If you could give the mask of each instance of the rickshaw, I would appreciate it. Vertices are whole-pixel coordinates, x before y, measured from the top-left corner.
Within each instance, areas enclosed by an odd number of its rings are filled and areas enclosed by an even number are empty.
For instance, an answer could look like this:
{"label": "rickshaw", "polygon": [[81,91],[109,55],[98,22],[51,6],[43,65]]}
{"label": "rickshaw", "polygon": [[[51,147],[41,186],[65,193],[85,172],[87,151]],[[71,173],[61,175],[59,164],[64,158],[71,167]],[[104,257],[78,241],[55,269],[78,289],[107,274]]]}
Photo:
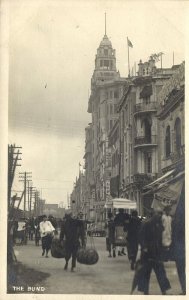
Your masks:
{"label": "rickshaw", "polygon": [[[119,209],[124,209],[124,212],[130,214],[132,210],[136,210],[137,208],[136,202],[125,198],[117,198],[107,201],[104,207],[106,211],[106,215],[109,213],[107,212],[112,212],[113,216],[115,216]],[[115,241],[114,245],[116,246],[120,246],[125,247],[127,244],[127,232],[124,231],[124,226],[122,226],[118,225],[120,226],[115,226]]]}

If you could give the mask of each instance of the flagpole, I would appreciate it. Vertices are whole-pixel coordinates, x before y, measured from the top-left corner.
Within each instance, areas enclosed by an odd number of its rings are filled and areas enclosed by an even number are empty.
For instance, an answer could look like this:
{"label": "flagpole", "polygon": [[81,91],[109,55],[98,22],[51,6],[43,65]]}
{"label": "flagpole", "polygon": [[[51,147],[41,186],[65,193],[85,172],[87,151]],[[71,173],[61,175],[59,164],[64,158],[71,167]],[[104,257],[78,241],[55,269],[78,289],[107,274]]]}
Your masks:
{"label": "flagpole", "polygon": [[173,53],[173,67],[174,65],[174,51]]}
{"label": "flagpole", "polygon": [[128,42],[128,38],[127,36],[127,40],[128,52],[128,77],[130,77],[130,69],[129,56],[129,47]]}
{"label": "flagpole", "polygon": [[105,13],[105,36],[106,34],[106,11]]}

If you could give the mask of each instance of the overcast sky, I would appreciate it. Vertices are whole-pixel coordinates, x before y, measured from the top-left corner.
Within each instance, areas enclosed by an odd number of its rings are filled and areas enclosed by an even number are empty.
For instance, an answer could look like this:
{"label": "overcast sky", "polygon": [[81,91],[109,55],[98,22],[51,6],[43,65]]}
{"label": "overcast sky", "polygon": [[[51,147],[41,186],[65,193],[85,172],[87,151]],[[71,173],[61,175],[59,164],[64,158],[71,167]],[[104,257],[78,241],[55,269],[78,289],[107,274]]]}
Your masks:
{"label": "overcast sky", "polygon": [[[31,171],[33,175],[33,183],[41,192],[47,203],[67,203],[67,193],[71,193],[76,176],[78,176],[79,162],[83,163],[85,140],[85,133],[84,129],[91,120],[91,116],[87,113],[88,97],[90,93],[90,82],[94,67],[94,62],[96,51],[104,34],[104,13],[107,12],[107,34],[116,50],[117,68],[123,77],[127,76],[127,50],[126,37],[128,36],[134,46],[130,51],[130,62],[132,66],[141,59],[147,61],[151,53],[163,52],[163,67],[172,67],[174,50],[175,64],[181,63],[184,59],[186,2],[178,1],[91,1],[49,1],[31,0],[15,1],[11,0],[10,5],[10,52],[9,59],[10,63],[9,84],[9,143],[15,143],[22,147],[22,167],[17,168],[17,172]],[[21,190],[21,184],[15,181],[14,190]]]}

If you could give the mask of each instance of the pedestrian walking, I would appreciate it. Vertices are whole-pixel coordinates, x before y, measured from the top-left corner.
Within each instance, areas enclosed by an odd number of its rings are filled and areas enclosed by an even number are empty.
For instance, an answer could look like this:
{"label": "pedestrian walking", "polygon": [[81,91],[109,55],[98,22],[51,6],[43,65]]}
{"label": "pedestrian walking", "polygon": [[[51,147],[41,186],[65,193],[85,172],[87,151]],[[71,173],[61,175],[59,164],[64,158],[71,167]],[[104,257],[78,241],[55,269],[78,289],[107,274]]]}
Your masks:
{"label": "pedestrian walking", "polygon": [[34,217],[33,217],[29,219],[28,226],[28,234],[29,240],[33,241],[33,236],[35,232],[35,222]]}
{"label": "pedestrian walking", "polygon": [[62,223],[60,235],[60,241],[66,240],[65,241],[65,247],[66,251],[65,258],[66,262],[64,267],[64,271],[68,269],[68,263],[70,259],[71,258],[72,258],[71,267],[71,271],[73,272],[76,265],[77,252],[80,246],[85,247],[85,234],[84,223],[83,221],[76,218],[72,218],[72,213],[70,212],[66,214],[65,219]]}
{"label": "pedestrian walking", "polygon": [[17,229],[16,236],[20,243],[20,245],[23,245],[25,243],[26,229],[26,223],[24,218],[23,218],[19,220],[18,223]]}
{"label": "pedestrian walking", "polygon": [[42,221],[42,217],[37,217],[34,222],[35,234],[35,245],[38,246],[39,246],[39,242],[41,238],[40,231],[40,222]]}
{"label": "pedestrian walking", "polygon": [[42,242],[42,255],[43,257],[46,251],[46,258],[48,258],[48,253],[51,247],[52,240],[53,234],[53,232],[55,229],[52,225],[50,221],[47,220],[47,216],[45,215],[43,215],[43,220],[44,221],[40,222],[39,228],[40,226],[40,231]]}
{"label": "pedestrian walking", "polygon": [[146,295],[149,294],[149,286],[150,278],[152,270],[155,272],[162,294],[166,294],[167,290],[171,288],[170,283],[166,275],[166,272],[162,260],[162,231],[163,233],[162,217],[161,212],[155,211],[152,217],[143,224],[141,230],[140,234],[141,238],[140,240],[141,246],[141,260],[142,266],[140,269],[140,275],[138,279],[138,290]]}
{"label": "pedestrian walking", "polygon": [[186,295],[186,272],[185,267],[186,263],[185,236],[185,185],[184,183],[182,190],[178,205],[176,210],[175,215],[173,218],[172,225],[172,243],[171,247],[172,257],[176,264],[177,271],[182,291],[181,293],[182,295]]}
{"label": "pedestrian walking", "polygon": [[108,214],[108,219],[105,224],[106,238],[106,248],[109,253],[108,257],[112,257],[112,251],[115,252],[115,226],[114,222],[113,215],[110,211]]}
{"label": "pedestrian walking", "polygon": [[127,242],[128,240],[127,247],[128,256],[131,266],[131,270],[134,270],[136,259],[138,251],[139,241],[139,234],[141,223],[140,219],[138,217],[138,212],[135,210],[131,212],[131,218],[129,219],[129,223],[127,229]]}

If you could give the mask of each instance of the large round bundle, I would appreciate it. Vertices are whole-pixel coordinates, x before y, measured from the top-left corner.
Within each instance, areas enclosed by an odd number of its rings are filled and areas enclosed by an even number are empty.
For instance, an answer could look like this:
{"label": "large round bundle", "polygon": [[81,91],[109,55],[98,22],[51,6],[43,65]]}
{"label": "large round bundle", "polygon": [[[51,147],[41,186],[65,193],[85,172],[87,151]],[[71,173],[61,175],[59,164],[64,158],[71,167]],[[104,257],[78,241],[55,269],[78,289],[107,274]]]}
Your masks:
{"label": "large round bundle", "polygon": [[99,256],[96,250],[94,249],[87,249],[86,252],[86,264],[91,265],[96,264],[98,262]]}
{"label": "large round bundle", "polygon": [[56,258],[64,258],[65,256],[65,241],[61,241],[61,243],[59,239],[54,239],[52,240],[51,249],[51,255]]}
{"label": "large round bundle", "polygon": [[98,262],[99,257],[97,251],[94,249],[88,248],[90,249],[82,249],[82,248],[78,250],[77,255],[77,261],[82,264],[91,265],[92,265]]}
{"label": "large round bundle", "polygon": [[80,248],[77,253],[77,261],[82,264],[85,264],[86,258],[86,249],[82,248]]}

